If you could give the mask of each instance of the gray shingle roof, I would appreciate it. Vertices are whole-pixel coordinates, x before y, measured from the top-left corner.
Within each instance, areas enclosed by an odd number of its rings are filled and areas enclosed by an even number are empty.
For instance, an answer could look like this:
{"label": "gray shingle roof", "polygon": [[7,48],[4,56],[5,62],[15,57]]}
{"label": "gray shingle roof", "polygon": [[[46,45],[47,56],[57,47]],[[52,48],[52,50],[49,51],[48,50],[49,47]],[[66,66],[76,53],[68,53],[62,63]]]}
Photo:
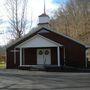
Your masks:
{"label": "gray shingle roof", "polygon": [[81,45],[85,46],[85,48],[90,48],[90,46],[88,46],[84,44],[79,41],[72,38],[61,33],[59,33],[54,30],[48,25],[39,25],[35,28],[34,28],[27,34],[21,38],[17,40],[13,43],[9,43],[11,44],[7,45],[7,49],[8,48],[22,40],[27,37],[39,30],[43,28],[47,29],[48,30],[53,32],[62,36],[75,42]]}

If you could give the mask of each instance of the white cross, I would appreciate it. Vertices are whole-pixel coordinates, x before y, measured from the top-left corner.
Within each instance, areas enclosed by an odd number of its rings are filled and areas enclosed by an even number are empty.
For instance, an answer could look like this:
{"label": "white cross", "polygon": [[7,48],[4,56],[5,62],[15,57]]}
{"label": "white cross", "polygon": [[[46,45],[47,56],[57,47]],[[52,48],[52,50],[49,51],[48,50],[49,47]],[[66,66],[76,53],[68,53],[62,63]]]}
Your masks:
{"label": "white cross", "polygon": [[15,49],[10,51],[14,53],[14,64],[16,64],[16,52],[19,52],[19,50],[17,50],[14,48]]}
{"label": "white cross", "polygon": [[11,52],[19,52],[19,50],[13,49],[15,50],[11,50]]}

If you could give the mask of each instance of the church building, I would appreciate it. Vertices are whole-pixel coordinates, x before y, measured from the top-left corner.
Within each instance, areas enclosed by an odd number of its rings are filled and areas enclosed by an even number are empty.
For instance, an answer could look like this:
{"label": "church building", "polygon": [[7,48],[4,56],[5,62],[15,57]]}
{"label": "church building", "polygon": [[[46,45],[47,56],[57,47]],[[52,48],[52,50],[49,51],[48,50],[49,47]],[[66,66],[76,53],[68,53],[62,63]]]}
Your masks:
{"label": "church building", "polygon": [[76,40],[72,39],[72,38],[65,35],[64,34],[55,32],[55,30],[51,29],[53,28],[49,26],[49,16],[45,13],[39,16],[39,22],[37,27],[31,30],[28,34],[16,41],[9,45],[8,46],[6,50],[7,56],[7,68],[11,69],[14,68],[28,68],[36,66],[38,67],[39,66],[56,67],[62,67],[66,66],[77,67],[87,67],[86,50],[87,49],[85,45],[83,44],[82,44]]}

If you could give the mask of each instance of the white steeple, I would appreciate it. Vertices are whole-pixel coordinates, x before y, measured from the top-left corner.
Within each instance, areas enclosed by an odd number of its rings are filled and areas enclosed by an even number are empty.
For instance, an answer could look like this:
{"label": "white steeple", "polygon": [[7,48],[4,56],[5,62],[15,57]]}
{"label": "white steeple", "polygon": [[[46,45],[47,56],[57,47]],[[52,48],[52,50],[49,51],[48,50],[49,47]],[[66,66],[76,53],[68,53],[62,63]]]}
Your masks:
{"label": "white steeple", "polygon": [[43,10],[44,8],[43,12],[44,10],[43,15],[42,13],[39,17],[39,21],[38,25],[49,24],[50,17],[49,19],[49,17],[46,13],[46,9],[45,0],[44,1],[44,6]]}

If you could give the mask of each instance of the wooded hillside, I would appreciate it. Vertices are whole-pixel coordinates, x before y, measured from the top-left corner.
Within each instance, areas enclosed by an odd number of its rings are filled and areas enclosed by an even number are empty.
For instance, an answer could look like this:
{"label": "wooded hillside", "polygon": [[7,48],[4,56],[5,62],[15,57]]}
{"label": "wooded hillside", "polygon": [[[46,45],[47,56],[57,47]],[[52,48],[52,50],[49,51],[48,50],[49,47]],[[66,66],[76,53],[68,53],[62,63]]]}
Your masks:
{"label": "wooded hillside", "polygon": [[[68,0],[68,2],[64,5],[60,5],[59,9],[55,12],[55,14],[50,23],[50,24],[54,29],[55,30],[58,32],[60,32],[77,40],[78,40],[87,45],[90,45],[90,0]],[[90,50],[88,50],[88,56],[90,60]]]}
{"label": "wooded hillside", "polygon": [[51,24],[53,28],[55,28],[56,31],[57,29],[57,32],[60,32],[65,34],[66,35],[74,38],[81,41],[82,42],[86,44],[90,44],[90,0],[67,0],[69,1],[65,4],[67,5],[61,5],[61,6],[55,13],[55,15],[53,19],[52,17]]}

